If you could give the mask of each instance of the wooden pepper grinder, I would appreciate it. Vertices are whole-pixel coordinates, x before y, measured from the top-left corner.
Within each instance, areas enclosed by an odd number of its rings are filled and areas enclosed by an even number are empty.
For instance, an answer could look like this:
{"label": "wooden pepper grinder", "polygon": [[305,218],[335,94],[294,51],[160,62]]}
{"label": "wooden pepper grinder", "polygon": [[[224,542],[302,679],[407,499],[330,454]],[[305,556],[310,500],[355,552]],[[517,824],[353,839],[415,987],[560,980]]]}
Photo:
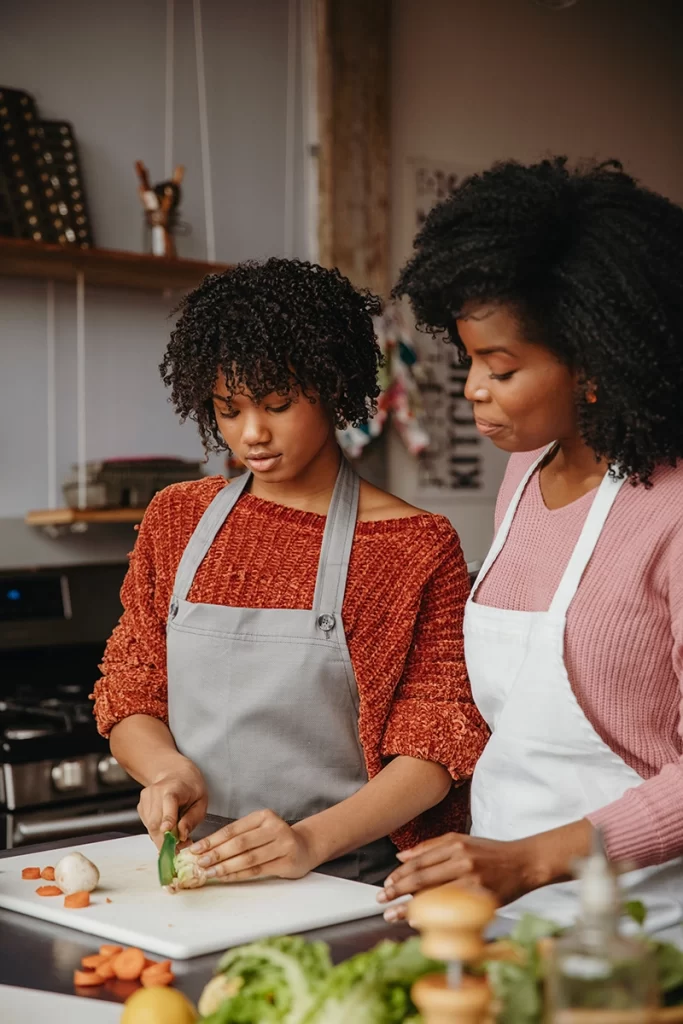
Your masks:
{"label": "wooden pepper grinder", "polygon": [[447,974],[425,976],[412,987],[412,999],[422,1015],[425,1024],[482,1024],[491,1020],[490,1010],[491,994],[487,979],[463,975],[463,965],[476,961],[481,957],[484,949],[483,931],[495,914],[498,905],[492,895],[486,891],[449,885],[421,893],[411,901],[408,913],[410,924],[422,933],[421,946],[425,956],[447,962]]}

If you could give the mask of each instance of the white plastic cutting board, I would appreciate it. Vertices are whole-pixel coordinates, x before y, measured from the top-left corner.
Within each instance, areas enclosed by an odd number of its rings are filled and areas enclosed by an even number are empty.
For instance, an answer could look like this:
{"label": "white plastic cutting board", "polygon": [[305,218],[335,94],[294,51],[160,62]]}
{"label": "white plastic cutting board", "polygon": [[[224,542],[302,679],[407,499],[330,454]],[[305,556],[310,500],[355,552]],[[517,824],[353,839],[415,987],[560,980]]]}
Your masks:
{"label": "white plastic cutting board", "polygon": [[36,1024],[44,1022],[51,1024],[119,1024],[123,1008],[120,1004],[88,998],[77,997],[35,990],[0,985],[0,1019],[3,1024]]}
{"label": "white plastic cutting board", "polygon": [[157,871],[157,850],[146,835],[84,845],[82,851],[100,870],[100,886],[92,895],[92,906],[82,910],[66,910],[61,897],[38,897],[34,891],[42,882],[21,880],[22,868],[55,865],[69,848],[0,859],[0,907],[66,926],[123,945],[134,945],[169,958],[180,960],[219,951],[266,936],[289,934],[372,916],[381,913],[383,908],[376,902],[377,887],[313,873],[300,880],[268,880],[228,884],[216,884],[171,895],[159,886]]}

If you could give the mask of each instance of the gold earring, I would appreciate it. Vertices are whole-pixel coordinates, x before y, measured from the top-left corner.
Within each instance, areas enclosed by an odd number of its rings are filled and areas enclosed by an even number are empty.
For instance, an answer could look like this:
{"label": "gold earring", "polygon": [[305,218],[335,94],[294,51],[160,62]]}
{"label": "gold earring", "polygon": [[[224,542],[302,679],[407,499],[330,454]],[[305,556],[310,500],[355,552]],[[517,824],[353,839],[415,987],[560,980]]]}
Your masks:
{"label": "gold earring", "polygon": [[591,389],[585,394],[585,399],[588,404],[593,404],[597,403],[597,395],[595,390]]}

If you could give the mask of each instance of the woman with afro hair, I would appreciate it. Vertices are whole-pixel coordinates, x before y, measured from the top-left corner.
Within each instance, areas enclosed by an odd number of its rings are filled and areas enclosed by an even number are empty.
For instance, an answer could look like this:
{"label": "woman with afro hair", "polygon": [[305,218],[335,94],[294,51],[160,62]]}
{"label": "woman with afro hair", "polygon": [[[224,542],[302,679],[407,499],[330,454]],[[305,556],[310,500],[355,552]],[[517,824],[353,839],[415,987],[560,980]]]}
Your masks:
{"label": "woman with afro hair", "polygon": [[575,883],[568,882],[575,860],[589,854],[597,827],[612,861],[633,867],[623,880],[630,897],[645,900],[651,930],[683,919],[683,738],[681,724],[683,670],[683,210],[639,185],[614,162],[571,169],[559,158],[524,167],[509,161],[467,180],[427,218],[396,291],[409,296],[420,324],[433,332],[446,332],[470,368],[466,390],[480,433],[511,455],[496,510],[497,534],[467,604],[464,629],[467,665],[475,702],[493,733],[472,777],[470,835],[449,834],[403,854],[404,864],[389,879],[382,899],[451,881],[477,881],[496,893],[512,918],[527,909],[567,921],[576,909]]}
{"label": "woman with afro hair", "polygon": [[206,450],[229,450],[249,471],[228,484],[219,475],[169,487],[155,497],[145,515],[122,592],[124,614],[107,647],[95,694],[97,723],[118,761],[143,785],[139,813],[156,844],[171,829],[185,842],[199,826],[194,848],[209,876],[235,881],[262,875],[300,877],[313,868],[355,879],[381,883],[396,864],[396,851],[448,829],[465,827],[468,780],[489,734],[472,701],[464,663],[462,622],[469,579],[457,537],[448,520],[418,510],[359,479],[337,445],[335,427],[366,422],[375,404],[380,356],[371,319],[380,309],[377,298],[357,292],[339,272],[297,261],[269,259],[210,276],[184,300],[160,370],[179,415],[196,421]]}

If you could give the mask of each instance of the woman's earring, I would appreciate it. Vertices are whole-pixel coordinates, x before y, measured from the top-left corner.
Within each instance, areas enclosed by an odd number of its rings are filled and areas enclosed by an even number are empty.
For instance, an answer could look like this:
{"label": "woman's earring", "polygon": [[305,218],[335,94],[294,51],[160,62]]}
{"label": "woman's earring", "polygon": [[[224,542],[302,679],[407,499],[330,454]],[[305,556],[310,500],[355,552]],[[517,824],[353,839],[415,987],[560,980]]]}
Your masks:
{"label": "woman's earring", "polygon": [[597,401],[597,395],[594,389],[591,388],[586,392],[585,399],[588,404],[595,404]]}

